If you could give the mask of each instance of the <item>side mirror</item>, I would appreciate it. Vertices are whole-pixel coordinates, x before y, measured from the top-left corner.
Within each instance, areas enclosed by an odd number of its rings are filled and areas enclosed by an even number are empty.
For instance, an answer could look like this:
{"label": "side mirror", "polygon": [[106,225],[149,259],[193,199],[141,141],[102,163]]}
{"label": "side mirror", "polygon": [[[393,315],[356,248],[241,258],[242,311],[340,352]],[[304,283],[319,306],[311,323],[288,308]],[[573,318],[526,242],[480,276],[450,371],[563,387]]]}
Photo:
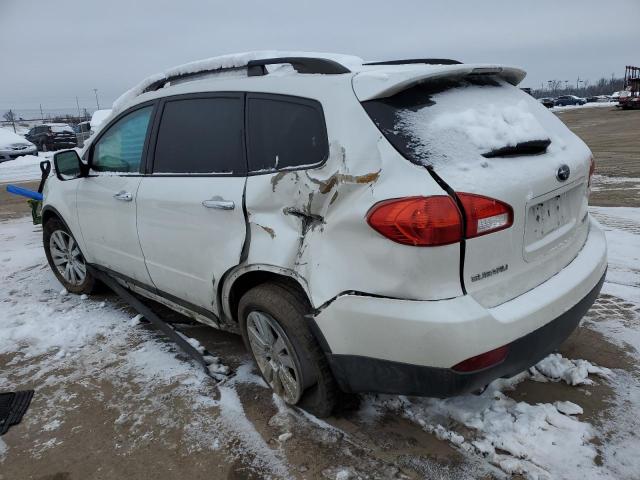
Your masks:
{"label": "side mirror", "polygon": [[54,165],[57,178],[63,181],[79,178],[86,175],[86,167],[82,162],[78,154],[75,150],[66,150],[54,154]]}

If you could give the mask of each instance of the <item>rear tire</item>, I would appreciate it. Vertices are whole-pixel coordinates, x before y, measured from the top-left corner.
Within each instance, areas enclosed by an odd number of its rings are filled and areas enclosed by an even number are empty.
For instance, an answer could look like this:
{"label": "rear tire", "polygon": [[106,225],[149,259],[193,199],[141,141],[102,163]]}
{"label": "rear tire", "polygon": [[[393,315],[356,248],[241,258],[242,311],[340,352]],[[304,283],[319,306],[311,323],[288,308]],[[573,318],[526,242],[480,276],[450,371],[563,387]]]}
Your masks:
{"label": "rear tire", "polygon": [[84,257],[75,239],[62,222],[57,218],[50,218],[43,227],[43,240],[45,252],[48,262],[55,276],[68,292],[78,294],[91,294],[97,282],[88,270]]}
{"label": "rear tire", "polygon": [[267,384],[288,404],[296,405],[319,417],[327,417],[333,412],[338,397],[339,391],[324,354],[310,330],[305,315],[309,313],[310,307],[305,297],[297,291],[280,284],[262,284],[248,291],[240,300],[238,311],[242,335],[246,348],[251,354]]}

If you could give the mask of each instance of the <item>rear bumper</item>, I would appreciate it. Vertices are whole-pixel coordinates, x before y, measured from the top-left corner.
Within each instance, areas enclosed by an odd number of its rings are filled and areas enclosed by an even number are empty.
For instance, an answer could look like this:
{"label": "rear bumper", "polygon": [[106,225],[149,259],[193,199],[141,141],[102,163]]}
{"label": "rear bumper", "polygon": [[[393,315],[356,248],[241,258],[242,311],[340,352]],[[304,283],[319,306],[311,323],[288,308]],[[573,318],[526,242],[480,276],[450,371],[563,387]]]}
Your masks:
{"label": "rear bumper", "polygon": [[[599,294],[606,270],[606,243],[603,233],[595,221],[591,221],[587,241],[575,259],[560,272],[539,286],[512,300],[492,308],[484,308],[469,295],[440,301],[414,301],[351,295],[340,296],[316,316],[317,335],[321,337],[335,377],[343,390],[353,392],[374,392],[445,397],[472,391],[499,377],[513,375],[528,368],[553,351],[568,337]],[[464,360],[510,343],[509,353],[502,363],[479,372],[467,373],[454,372],[450,367]]]}

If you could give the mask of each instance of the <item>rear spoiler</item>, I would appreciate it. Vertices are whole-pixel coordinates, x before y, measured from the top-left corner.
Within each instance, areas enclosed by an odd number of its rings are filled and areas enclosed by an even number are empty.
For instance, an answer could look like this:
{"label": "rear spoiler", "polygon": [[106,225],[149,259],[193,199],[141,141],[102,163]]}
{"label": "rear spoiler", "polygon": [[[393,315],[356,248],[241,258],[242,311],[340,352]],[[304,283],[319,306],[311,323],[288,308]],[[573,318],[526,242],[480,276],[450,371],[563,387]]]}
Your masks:
{"label": "rear spoiler", "polygon": [[420,83],[448,78],[453,79],[481,75],[494,75],[515,86],[521,82],[527,74],[524,70],[514,67],[508,67],[499,65],[481,64],[460,64],[458,65],[400,65],[361,71],[353,77],[352,83],[355,94],[360,101],[389,97]]}

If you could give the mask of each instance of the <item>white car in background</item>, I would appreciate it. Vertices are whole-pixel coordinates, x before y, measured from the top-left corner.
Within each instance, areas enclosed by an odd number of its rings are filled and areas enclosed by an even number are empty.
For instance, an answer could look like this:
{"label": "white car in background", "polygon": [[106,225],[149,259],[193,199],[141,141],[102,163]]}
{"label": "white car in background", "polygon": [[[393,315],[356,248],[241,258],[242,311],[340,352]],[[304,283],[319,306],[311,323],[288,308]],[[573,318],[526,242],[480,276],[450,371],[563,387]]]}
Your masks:
{"label": "white car in background", "polygon": [[26,155],[37,155],[37,149],[35,145],[27,140],[23,137],[5,128],[0,128],[0,162],[4,162],[10,160]]}
{"label": "white car in background", "polygon": [[355,57],[263,54],[251,53],[196,62],[143,82],[118,101],[110,120],[87,142],[81,159],[75,151],[55,153],[55,176],[45,183],[43,213],[44,248],[54,274],[71,293],[90,293],[95,283],[91,268],[106,272],[137,293],[159,301],[213,327],[240,333],[266,381],[278,395],[319,415],[330,414],[341,392],[376,392],[444,397],[477,390],[496,378],[520,373],[556,349],[574,330],[599,293],[607,266],[605,236],[586,208],[594,162],[587,146],[534,98],[515,87],[526,74],[518,68],[435,59],[365,63]]}

